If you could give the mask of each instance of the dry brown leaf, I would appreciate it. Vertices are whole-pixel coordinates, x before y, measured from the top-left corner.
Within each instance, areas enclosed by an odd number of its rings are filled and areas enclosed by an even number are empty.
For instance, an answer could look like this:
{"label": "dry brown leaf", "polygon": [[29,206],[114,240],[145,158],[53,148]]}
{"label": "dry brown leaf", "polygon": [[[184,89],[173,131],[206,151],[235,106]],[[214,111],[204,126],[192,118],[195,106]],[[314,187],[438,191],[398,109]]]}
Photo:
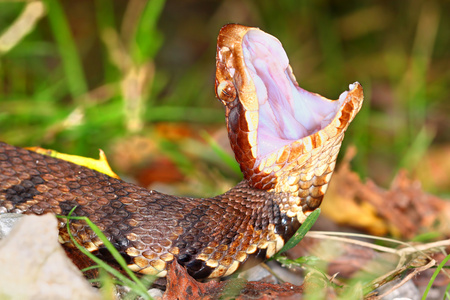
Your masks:
{"label": "dry brown leaf", "polygon": [[400,171],[393,181],[389,190],[378,187],[373,181],[369,180],[365,183],[361,181],[358,175],[350,170],[350,161],[355,153],[355,148],[350,148],[331,182],[328,194],[322,208],[324,215],[339,223],[357,227],[375,235],[384,235],[388,233],[396,237],[411,238],[421,233],[436,231],[446,236],[450,236],[450,203],[443,199],[424,192],[419,181],[409,179],[405,170]]}
{"label": "dry brown leaf", "polygon": [[289,283],[279,284],[275,284],[256,282],[248,282],[242,279],[233,279],[221,282],[213,281],[202,283],[195,280],[186,272],[185,268],[181,266],[175,260],[168,265],[167,286],[166,291],[163,296],[163,300],[168,300],[177,299],[181,300],[186,299],[200,299],[204,300],[209,299],[234,299],[242,300],[249,299],[301,299],[301,294],[303,290],[302,286],[296,286]]}
{"label": "dry brown leaf", "polygon": [[350,169],[350,162],[356,152],[355,148],[349,148],[343,160],[334,174],[329,186],[329,188],[321,207],[323,215],[324,215],[339,224],[349,225],[357,228],[361,228],[370,233],[376,235],[385,235],[388,231],[388,227],[384,220],[377,215],[377,210],[374,206],[362,201],[358,198],[360,190],[364,189],[364,185],[357,174]]}

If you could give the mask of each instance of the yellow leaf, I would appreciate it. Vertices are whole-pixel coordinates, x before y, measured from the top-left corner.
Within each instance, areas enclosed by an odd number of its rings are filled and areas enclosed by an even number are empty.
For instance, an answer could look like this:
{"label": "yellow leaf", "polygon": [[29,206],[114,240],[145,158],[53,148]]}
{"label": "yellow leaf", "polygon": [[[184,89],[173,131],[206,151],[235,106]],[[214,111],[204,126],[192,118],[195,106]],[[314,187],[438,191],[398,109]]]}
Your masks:
{"label": "yellow leaf", "polygon": [[45,155],[60,159],[79,165],[92,169],[118,179],[120,179],[120,177],[112,171],[111,167],[110,167],[105,154],[103,150],[99,149],[99,159],[96,159],[79,156],[61,153],[54,150],[46,149],[39,147],[29,147],[25,149],[27,149],[34,152]]}

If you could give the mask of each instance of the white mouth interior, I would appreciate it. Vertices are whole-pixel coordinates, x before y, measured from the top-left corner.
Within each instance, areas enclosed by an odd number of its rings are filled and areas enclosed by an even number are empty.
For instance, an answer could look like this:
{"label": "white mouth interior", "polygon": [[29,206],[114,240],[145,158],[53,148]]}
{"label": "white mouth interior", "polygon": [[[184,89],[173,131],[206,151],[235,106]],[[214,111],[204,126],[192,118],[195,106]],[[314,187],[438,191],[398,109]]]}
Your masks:
{"label": "white mouth interior", "polygon": [[328,125],[333,119],[339,110],[347,95],[347,91],[341,94],[338,100],[334,101],[325,98],[317,94],[309,92],[299,87],[289,66],[289,60],[279,40],[270,35],[258,30],[250,30],[244,37],[242,43],[244,58],[248,74],[252,79],[255,86],[259,103],[258,150],[258,157],[263,157],[285,145],[315,133]]}

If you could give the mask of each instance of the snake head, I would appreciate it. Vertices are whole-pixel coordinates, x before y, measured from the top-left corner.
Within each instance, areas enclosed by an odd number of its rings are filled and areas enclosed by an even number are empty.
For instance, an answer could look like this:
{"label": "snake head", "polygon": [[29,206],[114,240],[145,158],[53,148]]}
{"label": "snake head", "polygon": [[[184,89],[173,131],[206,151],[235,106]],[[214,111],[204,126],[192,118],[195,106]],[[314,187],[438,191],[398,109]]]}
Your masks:
{"label": "snake head", "polygon": [[227,125],[231,146],[245,178],[254,188],[296,195],[302,199],[303,211],[312,210],[319,206],[330,180],[345,131],[360,109],[363,99],[362,86],[357,82],[350,85],[349,90],[342,93],[337,100],[330,100],[318,94],[306,91],[299,86],[289,64],[288,58],[279,40],[272,36],[258,29],[234,24],[223,26],[218,36],[216,60],[216,96],[226,107]]}

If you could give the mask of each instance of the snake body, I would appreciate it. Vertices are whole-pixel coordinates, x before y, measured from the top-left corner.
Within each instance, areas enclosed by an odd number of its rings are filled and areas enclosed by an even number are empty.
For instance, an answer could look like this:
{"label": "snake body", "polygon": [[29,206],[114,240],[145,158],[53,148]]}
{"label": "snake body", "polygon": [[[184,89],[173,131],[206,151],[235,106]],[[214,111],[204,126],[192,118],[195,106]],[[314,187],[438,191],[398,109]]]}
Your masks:
{"label": "snake body", "polygon": [[[176,259],[196,279],[229,276],[237,270],[254,265],[274,255],[295,232],[308,215],[320,205],[332,174],[345,131],[361,107],[363,96],[359,83],[352,84],[349,91],[343,93],[338,100],[332,101],[299,88],[280,42],[275,38],[255,28],[232,24],[224,26],[219,33],[216,60],[216,95],[225,107],[230,142],[245,179],[229,191],[216,197],[199,199],[167,195],[129,183],[72,163],[5,144],[0,142],[0,214],[12,212],[38,215],[48,213],[65,215],[76,205],[75,215],[89,217],[104,233],[126,260],[131,270],[144,274],[166,275],[168,263]],[[108,254],[102,242],[83,221],[72,221],[69,228],[78,242],[97,256],[108,259]],[[60,221],[60,241],[67,249],[72,246],[65,228],[64,221]]]}

